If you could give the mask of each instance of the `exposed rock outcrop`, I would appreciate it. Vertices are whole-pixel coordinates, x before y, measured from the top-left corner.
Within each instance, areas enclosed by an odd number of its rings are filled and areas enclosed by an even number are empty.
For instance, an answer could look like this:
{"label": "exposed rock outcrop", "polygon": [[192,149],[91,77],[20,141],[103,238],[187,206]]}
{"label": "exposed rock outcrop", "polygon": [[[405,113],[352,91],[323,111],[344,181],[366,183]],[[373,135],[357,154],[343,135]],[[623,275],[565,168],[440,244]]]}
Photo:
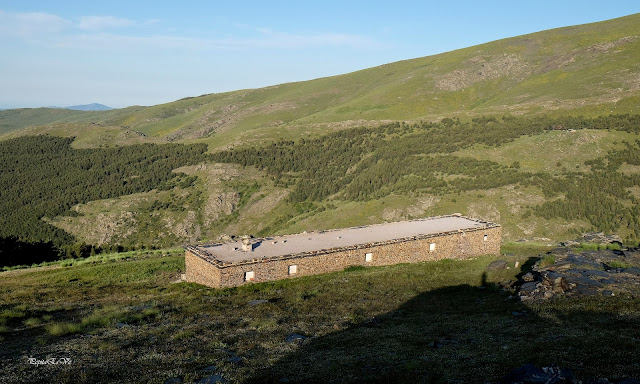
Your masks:
{"label": "exposed rock outcrop", "polygon": [[622,293],[637,294],[640,290],[640,259],[640,251],[636,249],[585,251],[576,254],[569,248],[563,247],[552,250],[538,260],[534,265],[531,271],[522,275],[519,282],[519,296],[522,301],[528,302],[544,300],[558,296],[591,295],[598,294],[612,296]]}

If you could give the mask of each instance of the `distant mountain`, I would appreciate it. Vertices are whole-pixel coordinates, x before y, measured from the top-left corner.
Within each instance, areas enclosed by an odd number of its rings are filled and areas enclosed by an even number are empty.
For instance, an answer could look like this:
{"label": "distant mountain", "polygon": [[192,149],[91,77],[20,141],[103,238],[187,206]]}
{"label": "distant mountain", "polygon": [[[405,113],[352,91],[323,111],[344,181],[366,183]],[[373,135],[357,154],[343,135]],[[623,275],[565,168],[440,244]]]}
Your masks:
{"label": "distant mountain", "polygon": [[110,107],[102,104],[96,103],[90,103],[92,104],[81,105],[77,105],[64,107],[64,109],[76,110],[85,111],[101,111],[114,109]]}

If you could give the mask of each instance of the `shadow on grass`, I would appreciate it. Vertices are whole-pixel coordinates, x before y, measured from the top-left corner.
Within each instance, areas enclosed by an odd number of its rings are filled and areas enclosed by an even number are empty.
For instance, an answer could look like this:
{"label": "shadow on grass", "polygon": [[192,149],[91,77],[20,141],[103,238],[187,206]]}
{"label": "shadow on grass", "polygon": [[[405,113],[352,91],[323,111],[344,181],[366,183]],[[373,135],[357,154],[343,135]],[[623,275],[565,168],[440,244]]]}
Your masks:
{"label": "shadow on grass", "polygon": [[422,293],[393,311],[349,325],[344,331],[303,340],[296,351],[257,373],[246,382],[253,383],[450,383],[457,382],[472,383],[497,382],[514,368],[526,363],[532,363],[541,366],[562,366],[572,369],[577,377],[582,380],[594,377],[622,378],[640,376],[640,365],[638,350],[640,339],[640,321],[637,316],[623,317],[590,309],[590,305],[599,306],[598,301],[612,298],[592,298],[582,303],[567,301],[534,310],[512,299],[491,283],[481,287],[465,285],[448,287]]}

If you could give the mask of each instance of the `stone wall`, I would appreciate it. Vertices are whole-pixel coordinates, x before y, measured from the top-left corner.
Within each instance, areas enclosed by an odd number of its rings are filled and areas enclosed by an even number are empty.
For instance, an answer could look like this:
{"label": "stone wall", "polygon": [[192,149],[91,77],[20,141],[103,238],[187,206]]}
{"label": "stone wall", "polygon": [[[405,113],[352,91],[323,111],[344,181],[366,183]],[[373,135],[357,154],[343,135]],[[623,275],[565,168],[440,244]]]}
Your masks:
{"label": "stone wall", "polygon": [[185,276],[186,281],[197,283],[212,287],[221,287],[220,272],[220,268],[214,265],[208,260],[207,256],[194,247],[187,247],[185,254],[185,267],[186,271]]}
{"label": "stone wall", "polygon": [[[438,260],[445,259],[463,259],[479,255],[500,253],[502,227],[498,226],[489,227],[470,230],[455,231],[433,235],[427,235],[412,239],[396,240],[379,244],[365,244],[342,249],[335,249],[297,255],[289,255],[256,261],[252,260],[236,263],[222,263],[194,247],[188,247],[185,257],[187,281],[195,282],[213,287],[229,287],[241,285],[250,282],[260,282],[339,271],[353,265],[370,266],[377,266]],[[290,274],[289,270],[292,265],[296,265],[296,274]],[[253,272],[253,280],[246,281],[247,273]],[[370,261],[365,260],[370,253]]]}

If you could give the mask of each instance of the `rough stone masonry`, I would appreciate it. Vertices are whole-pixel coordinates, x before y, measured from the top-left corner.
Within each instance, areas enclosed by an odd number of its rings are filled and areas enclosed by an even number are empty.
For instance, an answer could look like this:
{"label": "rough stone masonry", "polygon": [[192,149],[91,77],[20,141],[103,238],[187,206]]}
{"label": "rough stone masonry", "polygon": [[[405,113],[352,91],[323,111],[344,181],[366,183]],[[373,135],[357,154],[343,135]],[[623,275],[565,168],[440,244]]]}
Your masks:
{"label": "rough stone masonry", "polygon": [[185,252],[186,280],[216,288],[237,286],[249,283],[260,282],[339,271],[351,266],[377,266],[448,259],[462,259],[485,254],[499,254],[502,230],[501,225],[457,215],[449,215],[397,222],[255,239],[245,236],[239,241],[231,241],[187,247]]}

